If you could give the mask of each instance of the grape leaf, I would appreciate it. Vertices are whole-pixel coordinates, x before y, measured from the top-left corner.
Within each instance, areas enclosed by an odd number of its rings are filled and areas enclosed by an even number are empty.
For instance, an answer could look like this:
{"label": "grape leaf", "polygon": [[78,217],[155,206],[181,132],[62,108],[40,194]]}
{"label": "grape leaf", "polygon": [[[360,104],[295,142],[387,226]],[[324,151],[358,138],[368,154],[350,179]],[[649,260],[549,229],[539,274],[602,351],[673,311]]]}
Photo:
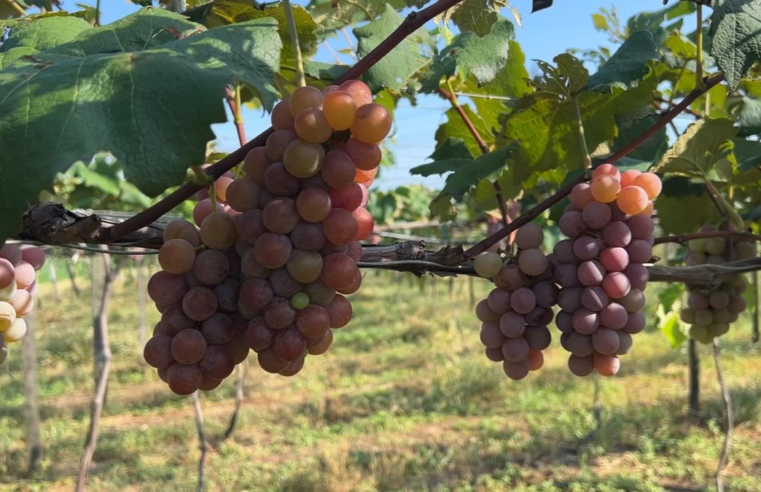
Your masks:
{"label": "grape leaf", "polygon": [[[642,134],[656,123],[660,117],[654,114],[638,119],[619,119],[617,126],[618,126],[619,133],[614,142],[614,148],[619,149],[631,142]],[[628,157],[644,161],[657,162],[669,148],[668,138],[664,127],[648,139],[648,140],[628,154]]]}
{"label": "grape leaf", "polygon": [[39,51],[51,49],[59,45],[72,40],[83,31],[92,29],[91,25],[85,20],[70,16],[58,16],[54,17],[32,18],[25,21],[19,21],[14,24],[7,39],[0,46],[0,53],[7,52],[13,48],[26,47]]}
{"label": "grape leaf", "polygon": [[724,118],[716,119],[704,118],[690,125],[656,165],[652,171],[659,173],[670,173],[699,178],[708,179],[710,173],[716,164],[725,159],[731,152],[732,147],[730,141],[737,133],[732,121]]}
{"label": "grape leaf", "polygon": [[274,20],[264,19],[219,28],[177,40],[167,28],[178,24],[195,26],[179,15],[160,10],[145,9],[108,26],[86,30],[71,42],[36,54],[34,61],[17,61],[14,67],[0,71],[0,149],[0,185],[3,191],[0,201],[0,242],[17,230],[21,214],[28,205],[35,202],[41,189],[51,186],[56,173],[65,171],[76,160],[88,161],[97,152],[110,152],[124,167],[125,177],[146,194],[153,196],[184,180],[188,166],[204,163],[207,143],[215,137],[209,125],[225,121],[223,98],[225,85],[238,79],[256,89],[264,107],[269,109],[279,97],[271,82],[278,68],[281,45]]}
{"label": "grape leaf", "polygon": [[646,31],[633,32],[612,56],[594,75],[590,76],[588,83],[589,89],[600,92],[610,93],[614,87],[628,89],[637,86],[650,71],[649,64],[658,57],[657,50],[652,34]]}
{"label": "grape leaf", "polygon": [[556,61],[562,62],[557,69],[545,64],[540,66],[545,73],[537,84],[538,91],[523,97],[517,104],[505,123],[504,137],[517,141],[520,145],[519,155],[524,164],[514,176],[517,185],[534,173],[561,167],[568,171],[583,167],[584,152],[579,135],[574,98],[577,98],[582,119],[587,147],[592,149],[614,137],[617,130],[614,118],[619,115],[635,115],[643,110],[651,99],[656,80],[654,76],[649,76],[635,88],[628,90],[614,88],[611,95],[585,90],[572,97],[573,90],[586,85],[586,72],[581,72],[577,63],[569,61],[570,55],[561,55],[565,60],[557,56]]}
{"label": "grape leaf", "polygon": [[708,194],[703,184],[684,177],[671,176],[663,179],[663,190],[656,200],[654,205],[658,213],[659,224],[665,234],[681,234],[695,232],[698,228],[707,223],[713,223],[718,219],[719,215],[711,198]]}
{"label": "grape leaf", "polygon": [[[365,73],[364,80],[374,92],[378,91],[383,88],[398,90],[407,85],[409,79],[431,60],[421,54],[419,43],[428,44],[431,40],[426,30],[421,28],[413,35],[409,36]],[[403,19],[391,6],[387,6],[386,10],[381,14],[380,18],[366,25],[352,30],[358,41],[357,51],[360,57],[365,56],[388,37],[401,23]]]}
{"label": "grape leaf", "polygon": [[414,0],[388,0],[384,1],[372,0],[311,0],[307,8],[323,33],[333,31],[354,24],[365,21],[371,21],[387,9],[400,10],[411,4],[410,6],[420,6],[420,1]]}
{"label": "grape leaf", "polygon": [[739,134],[743,136],[752,135],[761,132],[761,98],[746,95],[739,101],[733,111],[733,114],[740,129]]}
{"label": "grape leaf", "polygon": [[744,0],[715,0],[712,6],[713,10],[709,34],[712,38],[711,54],[724,73],[730,89],[734,90],[753,64],[761,60],[761,2]]}
{"label": "grape leaf", "polygon": [[451,17],[452,21],[457,25],[461,32],[472,32],[479,36],[483,36],[488,35],[492,28],[499,20],[499,11],[508,5],[506,0],[466,0],[458,5]]}
{"label": "grape leaf", "polygon": [[659,327],[668,341],[672,348],[679,348],[687,338],[684,332],[682,331],[678,312],[670,311],[665,313],[663,312],[664,308],[659,305]]}
{"label": "grape leaf", "polygon": [[514,28],[511,22],[503,20],[493,25],[491,32],[481,38],[475,34],[468,32],[456,36],[450,44],[435,56],[428,71],[420,81],[422,85],[420,91],[426,93],[436,92],[443,77],[449,77],[458,72],[466,77],[472,75],[480,86],[492,82],[506,65],[509,51],[509,40],[514,37]]}
{"label": "grape leaf", "polygon": [[[205,6],[211,7],[205,9],[205,14],[202,19],[194,19],[195,22],[199,22],[210,28],[268,17],[274,18],[278,23],[278,29],[283,47],[281,54],[282,60],[293,59],[293,51],[283,5],[279,3],[274,5],[267,5],[263,8],[258,7],[250,0],[214,0]],[[292,4],[291,7],[296,25],[300,48],[305,54],[316,50],[318,39],[316,33],[319,27],[306,9],[298,5]]]}
{"label": "grape leaf", "polygon": [[[459,114],[454,108],[450,108],[445,114],[448,118],[447,122],[440,125],[436,132],[435,137],[438,147],[451,138],[462,140],[465,144],[471,155],[477,156],[482,153],[478,144]],[[469,119],[478,132],[484,142],[488,145],[495,143],[495,136],[491,129],[498,125],[496,119],[487,122],[478,114],[472,110],[469,104],[465,104],[461,107]]]}
{"label": "grape leaf", "polygon": [[[513,150],[513,147],[505,147],[481,156],[474,160],[465,161],[459,160],[451,165],[453,172],[447,176],[444,187],[432,202],[429,208],[433,217],[438,217],[444,220],[450,220],[456,216],[456,212],[451,203],[452,199],[459,200],[482,180],[494,181],[505,168],[508,159]],[[445,161],[438,161],[442,162],[441,167],[446,167]]]}

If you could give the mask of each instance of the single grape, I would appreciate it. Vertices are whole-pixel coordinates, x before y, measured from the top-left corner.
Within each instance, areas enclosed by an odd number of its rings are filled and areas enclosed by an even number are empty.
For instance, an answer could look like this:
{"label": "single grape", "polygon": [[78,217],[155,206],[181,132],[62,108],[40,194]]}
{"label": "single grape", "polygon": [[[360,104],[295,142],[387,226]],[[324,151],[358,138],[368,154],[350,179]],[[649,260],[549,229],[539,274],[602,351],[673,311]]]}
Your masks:
{"label": "single grape", "polygon": [[626,247],[631,242],[632,236],[631,230],[629,228],[626,223],[618,221],[609,222],[602,230],[601,235],[603,240],[607,246],[616,247]]}
{"label": "single grape", "polygon": [[618,247],[610,247],[600,251],[600,262],[603,268],[608,272],[620,272],[625,270],[629,265],[629,257],[627,252],[624,248]]}
{"label": "single grape", "polygon": [[598,239],[591,236],[583,235],[574,240],[573,245],[573,253],[578,259],[584,261],[596,258],[600,252],[600,243]]}
{"label": "single grape", "polygon": [[363,191],[362,186],[356,183],[352,183],[342,188],[334,188],[330,190],[331,208],[341,208],[349,211],[353,211],[359,207],[363,199],[364,192]]}
{"label": "single grape", "polygon": [[576,332],[586,335],[592,334],[600,325],[598,314],[587,309],[581,308],[574,312],[572,320],[573,327]]}
{"label": "single grape", "polygon": [[32,311],[34,304],[34,297],[29,291],[22,289],[17,289],[15,293],[6,300],[14,309],[17,317],[25,316]]}
{"label": "single grape", "polygon": [[529,351],[528,359],[529,365],[529,371],[535,371],[540,370],[544,363],[544,357],[541,350],[535,350],[533,349]]}
{"label": "single grape", "polygon": [[354,163],[349,155],[343,150],[333,149],[326,153],[323,162],[321,174],[325,182],[332,188],[342,188],[354,182],[356,171]]}
{"label": "single grape", "polygon": [[584,357],[592,354],[594,351],[591,338],[589,335],[584,335],[575,331],[570,333],[567,342],[569,350],[572,354],[580,357]]}
{"label": "single grape", "polygon": [[507,339],[502,343],[502,351],[506,361],[513,362],[519,362],[525,360],[528,356],[530,348],[528,342],[523,338],[513,338]]}
{"label": "single grape", "polygon": [[631,287],[641,290],[645,290],[649,277],[649,270],[644,265],[636,263],[631,263],[623,271],[630,281]]}
{"label": "single grape", "polygon": [[594,353],[593,359],[595,370],[602,376],[611,376],[616,374],[620,368],[620,361],[616,355],[607,355],[599,353]]}
{"label": "single grape", "polygon": [[552,337],[550,331],[547,326],[541,325],[543,326],[535,326],[528,329],[523,337],[527,342],[531,350],[538,351],[544,350],[550,346]]}
{"label": "single grape", "polygon": [[537,276],[542,274],[547,268],[548,262],[547,258],[541,250],[537,248],[532,248],[521,251],[518,261],[518,266],[523,273],[529,276]]}
{"label": "single grape", "polygon": [[632,185],[620,190],[616,202],[620,210],[624,213],[634,215],[642,213],[646,208],[649,201],[647,194],[643,189],[638,186]]}
{"label": "single grape", "polygon": [[563,333],[569,333],[573,331],[572,320],[572,313],[560,310],[555,319],[555,323],[559,330]]}
{"label": "single grape", "polygon": [[152,301],[161,306],[168,306],[180,303],[188,290],[188,287],[183,276],[177,275],[173,275],[163,271],[159,271],[150,278],[147,287],[148,294]]}
{"label": "single grape", "polygon": [[631,285],[627,276],[620,272],[613,272],[606,274],[602,282],[602,286],[608,296],[613,299],[621,299],[628,294],[631,288]]}
{"label": "single grape", "polygon": [[341,209],[333,208],[322,224],[325,238],[332,243],[338,245],[344,245],[349,243],[354,240],[359,231],[359,226],[356,219],[352,216],[351,212]]}
{"label": "single grape", "polygon": [[320,278],[326,287],[338,290],[344,289],[350,286],[355,281],[358,269],[354,260],[347,256],[342,254],[332,254],[323,258],[323,269]]}
{"label": "single grape", "polygon": [[267,169],[272,163],[273,161],[267,156],[265,147],[257,147],[249,151],[244,160],[243,167],[246,176],[252,179],[260,185],[264,185],[264,176]]}
{"label": "single grape", "polygon": [[520,249],[524,250],[536,248],[540,248],[543,242],[544,236],[541,227],[533,223],[528,223],[518,229],[515,238],[515,243]]}
{"label": "single grape", "polygon": [[333,130],[341,131],[348,130],[354,120],[354,116],[357,110],[357,106],[353,98],[348,92],[338,90],[324,96],[323,109],[324,115]]}
{"label": "single grape", "polygon": [[245,340],[248,347],[252,350],[259,352],[267,349],[271,347],[272,342],[275,332],[272,328],[268,327],[262,316],[258,316],[248,321],[245,334]]}
{"label": "single grape", "polygon": [[304,293],[308,295],[311,303],[325,307],[329,305],[336,296],[336,291],[325,286],[321,279],[307,284],[304,288]]}
{"label": "single grape", "polygon": [[354,182],[361,184],[369,188],[373,183],[378,172],[378,166],[368,171],[362,170],[357,167],[355,171]]}
{"label": "single grape", "polygon": [[189,395],[198,390],[203,382],[203,374],[197,364],[185,365],[178,363],[174,363],[167,369],[166,378],[170,390],[179,395]]}
{"label": "single grape", "polygon": [[[210,199],[204,199],[197,203],[193,210],[193,219],[196,225],[200,226],[203,222],[212,212],[212,207]],[[216,203],[216,213],[224,213],[224,209],[221,203]]]}
{"label": "single grape", "polygon": [[654,232],[654,222],[651,217],[644,215],[634,215],[627,220],[626,224],[629,228],[632,235],[632,239],[647,239],[653,236]]}
{"label": "single grape", "polygon": [[296,317],[296,312],[291,306],[289,300],[281,297],[274,297],[263,311],[263,317],[268,326],[276,330],[285,329],[293,323]]}
{"label": "single grape", "polygon": [[556,304],[557,304],[559,289],[552,281],[543,281],[534,285],[532,288],[536,298],[537,306],[546,308],[550,308]]}
{"label": "single grape", "polygon": [[261,265],[267,268],[273,269],[281,267],[285,265],[289,257],[292,250],[292,244],[288,236],[271,233],[264,233],[255,242],[254,252],[256,261]]}
{"label": "single grape", "polygon": [[7,260],[15,267],[21,262],[23,257],[20,246],[16,244],[5,244],[0,249],[0,258],[3,258]]}
{"label": "single grape", "polygon": [[641,188],[645,191],[650,200],[654,200],[660,193],[662,189],[662,183],[660,178],[655,174],[647,172],[636,176],[632,182],[632,184]]}
{"label": "single grape", "polygon": [[494,252],[483,252],[476,256],[473,266],[478,275],[483,278],[492,278],[499,274],[502,268],[503,264],[501,256]]}
{"label": "single grape", "polygon": [[[163,243],[159,250],[158,259],[161,268],[169,273],[177,275],[183,274],[193,268],[196,257],[195,247],[183,239],[171,239]],[[20,267],[25,264],[22,263],[18,266]],[[27,263],[32,270],[34,268]]]}
{"label": "single grape", "polygon": [[607,175],[611,176],[620,182],[621,174],[615,165],[608,163],[603,163],[595,168],[592,175],[593,179],[603,175]]}
{"label": "single grape", "polygon": [[629,261],[635,263],[645,263],[650,261],[652,254],[652,247],[649,242],[641,239],[634,240],[625,248],[629,256]]}
{"label": "single grape", "polygon": [[198,281],[206,285],[215,285],[220,283],[227,277],[230,272],[230,263],[226,255],[222,252],[218,250],[205,250],[198,254],[193,269],[193,273]]}
{"label": "single grape", "polygon": [[331,209],[331,196],[325,191],[316,187],[303,189],[299,194],[296,201],[296,208],[300,217],[309,222],[318,223],[326,218]]}
{"label": "single grape", "polygon": [[628,170],[621,173],[621,177],[620,182],[622,188],[633,185],[634,179],[642,173],[638,170],[632,169],[633,170]]}
{"label": "single grape", "polygon": [[201,332],[209,345],[222,345],[230,341],[233,337],[235,329],[233,320],[230,316],[220,313],[216,313],[210,318],[204,321],[201,326]]}
{"label": "single grape", "polygon": [[604,328],[598,328],[592,335],[592,341],[593,347],[597,353],[608,355],[614,354],[618,351],[620,344],[620,339],[618,333],[612,329]]}
{"label": "single grape", "polygon": [[611,221],[612,213],[609,206],[601,202],[593,201],[587,205],[581,213],[581,217],[583,221],[589,229],[599,230],[603,228]]}
{"label": "single grape", "polygon": [[14,266],[11,262],[4,258],[0,258],[0,289],[4,289],[12,284],[15,285],[15,270]]}
{"label": "single grape", "polygon": [[563,234],[570,238],[577,238],[586,231],[586,225],[582,218],[582,213],[575,211],[567,212],[562,215],[558,223],[558,227]]}
{"label": "single grape", "polygon": [[186,316],[192,320],[200,322],[206,320],[216,312],[218,305],[216,297],[213,291],[205,287],[195,287],[187,291],[182,300],[182,308]]}
{"label": "single grape", "polygon": [[296,249],[291,252],[291,254],[286,265],[289,274],[297,281],[303,283],[307,283],[315,281],[319,278],[322,270],[323,262],[322,256],[318,252],[298,250]]}
{"label": "single grape", "polygon": [[298,224],[300,220],[300,216],[297,210],[296,202],[292,198],[278,197],[264,207],[262,217],[264,225],[272,232],[278,234],[289,234]]}
{"label": "single grape", "polygon": [[484,323],[495,322],[499,322],[501,317],[500,314],[491,309],[488,304],[487,300],[481,300],[476,306],[475,311],[477,319]]}
{"label": "single grape", "polygon": [[159,369],[167,369],[174,361],[171,351],[173,340],[172,336],[163,335],[159,335],[151,338],[146,344],[143,351],[143,356],[146,363],[152,367]]}
{"label": "single grape", "polygon": [[500,362],[504,361],[504,356],[502,352],[501,346],[498,348],[485,348],[485,354],[488,359],[493,362]]}
{"label": "single grape", "polygon": [[[346,144],[343,150],[347,153],[354,163],[357,169],[363,171],[370,171],[378,168],[381,160],[382,154],[380,147],[376,144],[372,143],[364,143],[352,137]],[[364,181],[357,180],[355,175],[355,182],[360,182],[364,184]]]}
{"label": "single grape", "polygon": [[526,327],[526,322],[524,316],[515,312],[506,312],[500,317],[498,326],[501,334],[508,338],[516,338],[522,336]]}
{"label": "single grape", "polygon": [[555,257],[560,264],[578,264],[580,260],[578,260],[573,252],[573,245],[574,241],[571,239],[564,239],[557,242],[553,249],[553,253]]}
{"label": "single grape", "polygon": [[209,345],[203,358],[198,364],[204,376],[214,379],[221,380],[227,377],[233,372],[235,364],[233,350],[227,345]]}
{"label": "single grape", "polygon": [[336,290],[339,294],[348,295],[352,294],[357,292],[361,286],[362,282],[362,275],[359,269],[356,269],[354,277],[351,283],[345,287]]}
{"label": "single grape", "polygon": [[226,313],[233,313],[237,312],[237,307],[239,295],[240,285],[239,281],[231,278],[227,278],[214,287],[214,293],[217,299],[218,305],[218,309]]}
{"label": "single grape", "polygon": [[320,90],[309,86],[304,86],[296,89],[292,94],[289,102],[290,108],[290,112],[293,118],[297,118],[300,113],[306,109],[313,108],[322,108],[324,100],[324,95]]}
{"label": "single grape", "polygon": [[184,330],[173,337],[171,344],[171,354],[173,359],[181,364],[189,365],[199,362],[203,357],[207,348],[207,341],[203,334],[199,331],[194,329]]}
{"label": "single grape", "polygon": [[503,363],[503,370],[508,378],[515,380],[520,380],[525,378],[528,374],[530,370],[531,365],[529,361],[528,356],[522,360],[517,362],[513,362],[506,360]]}
{"label": "single grape", "polygon": [[592,312],[598,312],[608,305],[609,299],[603,288],[596,286],[587,287],[582,290],[581,299],[582,306]]}
{"label": "single grape", "polygon": [[[195,247],[199,246],[201,242],[200,236],[197,229],[190,221],[183,219],[176,219],[168,223],[163,233],[163,239],[165,242],[173,239],[183,239]],[[2,286],[2,281],[0,281],[0,286]]]}
{"label": "single grape", "polygon": [[599,314],[600,323],[604,327],[615,330],[620,330],[626,326],[629,316],[625,308],[620,303],[611,302],[602,309]]}
{"label": "single grape", "polygon": [[294,328],[290,328],[276,333],[272,344],[272,350],[275,356],[284,361],[293,361],[304,355],[307,349],[307,340]]}
{"label": "single grape", "polygon": [[325,154],[323,147],[317,143],[296,139],[290,143],[284,152],[282,160],[285,169],[293,176],[300,178],[308,178],[316,175],[320,172]]}
{"label": "single grape", "polygon": [[339,86],[339,90],[346,92],[353,98],[357,108],[359,108],[367,104],[372,104],[372,93],[368,86],[364,82],[357,80],[351,80],[346,82],[345,82]]}
{"label": "single grape", "polygon": [[579,210],[583,211],[586,206],[594,202],[594,199],[591,193],[591,185],[585,182],[575,185],[570,194],[569,198],[572,204]]}
{"label": "single grape", "polygon": [[292,196],[298,193],[300,186],[299,179],[290,173],[282,162],[275,162],[266,169],[264,176],[264,182],[265,186],[270,193],[275,196]]}
{"label": "single grape", "polygon": [[277,103],[273,108],[271,115],[271,122],[274,130],[294,130],[294,117],[291,113],[290,108],[290,101],[284,100]]}
{"label": "single grape", "polygon": [[321,144],[329,140],[332,135],[333,130],[322,110],[315,108],[310,108],[302,111],[295,119],[295,130],[299,137],[306,142],[314,144]]}
{"label": "single grape", "polygon": [[599,285],[602,283],[606,273],[600,262],[596,260],[588,260],[581,263],[578,268],[578,278],[580,283],[585,286],[590,286]]}
{"label": "single grape", "polygon": [[213,213],[206,217],[200,227],[200,235],[203,242],[209,248],[222,250],[233,246],[237,237],[237,228],[235,219],[224,213]]}
{"label": "single grape", "polygon": [[255,312],[262,309],[268,305],[274,296],[274,293],[269,282],[264,279],[254,278],[244,281],[240,289],[238,303],[239,311]]}
{"label": "single grape", "polygon": [[620,183],[615,177],[606,174],[602,174],[594,178],[591,184],[591,192],[596,201],[604,203],[609,203],[615,201],[620,189]]}
{"label": "single grape", "polygon": [[528,280],[517,265],[511,264],[512,265],[507,265],[502,268],[499,273],[494,279],[495,284],[500,288],[504,290],[512,291],[524,286]]}
{"label": "single grape", "polygon": [[560,289],[558,296],[558,305],[563,310],[569,312],[574,312],[582,307],[581,300],[582,287],[572,287]]}
{"label": "single grape", "polygon": [[330,328],[336,329],[341,328],[347,325],[353,316],[353,309],[350,301],[341,294],[335,296],[331,302],[325,307],[329,315],[330,323]]}
{"label": "single grape", "polygon": [[510,298],[510,304],[514,312],[521,314],[527,314],[533,310],[536,306],[536,297],[532,290],[524,287],[522,287],[512,292]]}

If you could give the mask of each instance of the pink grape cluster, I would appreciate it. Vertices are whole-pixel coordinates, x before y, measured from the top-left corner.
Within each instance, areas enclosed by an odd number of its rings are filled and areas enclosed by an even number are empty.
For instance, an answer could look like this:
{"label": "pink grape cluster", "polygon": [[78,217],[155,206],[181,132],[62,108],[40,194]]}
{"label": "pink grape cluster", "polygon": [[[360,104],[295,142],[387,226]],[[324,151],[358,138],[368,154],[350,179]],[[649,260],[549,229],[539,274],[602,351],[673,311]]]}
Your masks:
{"label": "pink grape cluster", "polygon": [[0,366],[7,360],[8,349],[6,344],[20,341],[25,335],[27,331],[27,325],[24,317],[32,311],[37,288],[36,277],[36,272],[44,265],[46,257],[44,251],[38,246],[7,244],[0,249],[0,334]]}
{"label": "pink grape cluster", "polygon": [[156,274],[149,284],[149,293],[163,316],[145,350],[146,361],[156,368],[174,393],[185,394],[215,388],[252,349],[262,370],[286,376],[296,375],[303,367],[307,356],[324,354],[333,342],[332,330],[347,326],[354,312],[346,296],[359,290],[362,278],[357,264],[363,254],[360,242],[369,236],[375,224],[366,208],[368,193],[381,161],[380,143],[391,130],[391,117],[384,107],[373,103],[370,89],[361,81],[350,81],[338,86],[329,86],[322,91],[309,86],[295,90],[290,100],[278,102],[271,115],[273,129],[264,146],[251,149],[243,164],[243,178],[228,174],[215,181],[214,188],[201,192],[192,216],[198,227],[183,219],[168,224],[158,259],[163,271]]}
{"label": "pink grape cluster", "polygon": [[544,362],[543,351],[551,344],[551,335],[548,325],[553,322],[554,314],[552,308],[557,302],[558,289],[552,281],[554,268],[551,260],[542,251],[543,233],[540,227],[534,224],[528,224],[518,230],[515,240],[518,250],[516,263],[504,265],[499,254],[492,252],[483,253],[475,259],[474,268],[481,277],[492,278],[496,287],[476,307],[476,315],[482,323],[480,337],[488,359],[494,362],[502,362],[504,372],[510,379],[517,380],[525,378],[529,372],[539,370]]}
{"label": "pink grape cluster", "polygon": [[556,324],[562,333],[561,344],[571,354],[568,361],[569,371],[578,376],[585,376],[595,371],[607,377],[618,372],[620,365],[618,356],[628,353],[632,345],[632,335],[641,332],[645,326],[645,319],[641,311],[645,304],[644,292],[649,276],[648,269],[642,264],[650,261],[654,239],[654,227],[652,202],[661,191],[661,180],[654,174],[630,170],[622,173],[612,164],[603,164],[595,169],[591,183],[582,183],[575,186],[570,195],[571,204],[566,209],[558,224],[560,231],[569,238],[558,242],[554,249],[554,258],[557,263],[553,279],[561,288],[556,299],[561,310],[557,315]]}
{"label": "pink grape cluster", "polygon": [[[748,288],[744,277],[739,274],[731,277],[716,286],[709,287],[688,285],[687,306],[680,311],[682,321],[690,325],[689,336],[696,341],[706,344],[711,343],[714,338],[721,336],[729,331],[730,323],[735,322],[747,306],[741,294]],[[694,266],[706,264],[722,264],[730,261],[751,259],[756,257],[755,245],[750,241],[734,238],[716,237],[695,239],[688,241],[688,251],[684,259],[685,266]],[[704,234],[714,232],[718,229],[711,225],[704,225],[698,232]],[[724,224],[720,230],[737,231],[733,224]]]}

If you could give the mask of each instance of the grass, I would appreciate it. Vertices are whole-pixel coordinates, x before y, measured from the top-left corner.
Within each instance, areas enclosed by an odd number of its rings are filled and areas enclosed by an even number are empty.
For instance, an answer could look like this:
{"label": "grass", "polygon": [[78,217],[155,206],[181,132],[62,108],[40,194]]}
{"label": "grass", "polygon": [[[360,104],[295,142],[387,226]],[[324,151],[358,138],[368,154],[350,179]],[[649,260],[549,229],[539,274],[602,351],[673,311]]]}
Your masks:
{"label": "grass", "polygon": [[[566,357],[555,339],[541,372],[514,383],[482,355],[467,280],[430,280],[423,285],[399,275],[370,272],[354,300],[355,318],[349,326],[336,332],[334,347],[324,356],[309,358],[302,374],[288,379],[263,373],[251,357],[247,362],[246,395],[236,432],[231,440],[220,440],[233,409],[234,377],[212,393],[201,396],[207,430],[213,444],[207,460],[207,489],[225,491],[601,491],[712,490],[714,471],[723,436],[723,410],[709,349],[701,346],[703,417],[694,420],[686,415],[686,353],[671,349],[664,336],[651,327],[636,337],[633,352],[624,358],[620,375],[602,381],[603,426],[591,440],[586,438],[596,425],[592,413],[593,380],[574,378],[565,367]],[[153,372],[141,364],[137,333],[137,306],[135,278],[127,271],[114,296],[110,327],[114,360],[98,448],[88,482],[89,490],[194,490],[199,452],[190,399],[172,395]],[[39,385],[45,455],[41,471],[27,475],[20,347],[14,347],[7,368],[0,375],[0,490],[72,490],[89,417],[89,400],[93,387],[89,290],[76,299],[61,280],[61,300],[56,302],[49,284],[42,285],[36,320],[39,355]],[[761,386],[759,349],[751,346],[748,319],[741,319],[724,339],[723,362],[735,405],[736,428],[725,482],[732,491],[761,491]],[[485,296],[487,284],[476,282],[476,299]],[[651,295],[648,319],[653,319],[655,296]],[[151,309],[149,327],[159,318]]]}

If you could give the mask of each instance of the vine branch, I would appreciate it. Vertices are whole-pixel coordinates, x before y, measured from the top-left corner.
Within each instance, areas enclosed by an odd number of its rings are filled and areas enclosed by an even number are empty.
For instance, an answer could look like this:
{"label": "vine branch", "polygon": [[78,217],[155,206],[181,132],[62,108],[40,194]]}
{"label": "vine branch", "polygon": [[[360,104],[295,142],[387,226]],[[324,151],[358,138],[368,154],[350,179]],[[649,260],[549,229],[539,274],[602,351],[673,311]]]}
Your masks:
{"label": "vine branch", "polygon": [[[451,264],[460,263],[479,254],[495,244],[515,230],[528,223],[570,194],[575,185],[587,180],[585,176],[581,176],[519,217],[508,225],[459,254],[450,259]],[[641,145],[663,128],[694,101],[704,93],[724,80],[724,74],[720,73],[706,79],[704,87],[695,89],[676,105],[661,115],[660,119],[637,138],[609,157],[606,162],[615,163]]]}
{"label": "vine branch", "polygon": [[[464,0],[440,0],[426,8],[409,13],[403,22],[386,39],[333,82],[338,84],[357,78],[366,72],[410,35],[431,19],[458,4]],[[107,244],[154,222],[192,196],[202,188],[194,183],[186,183],[160,201],[130,219],[110,227],[100,229],[94,236],[95,242]],[[243,161],[247,153],[254,148],[264,145],[268,136],[274,131],[269,128],[262,133],[224,158],[208,168],[206,172],[215,180],[239,163]]]}
{"label": "vine branch", "polygon": [[712,231],[710,232],[685,234],[679,235],[664,236],[655,238],[654,244],[673,243],[683,243],[695,239],[722,238],[726,238],[745,239],[749,241],[761,241],[761,235],[759,235],[747,232],[733,231]]}

